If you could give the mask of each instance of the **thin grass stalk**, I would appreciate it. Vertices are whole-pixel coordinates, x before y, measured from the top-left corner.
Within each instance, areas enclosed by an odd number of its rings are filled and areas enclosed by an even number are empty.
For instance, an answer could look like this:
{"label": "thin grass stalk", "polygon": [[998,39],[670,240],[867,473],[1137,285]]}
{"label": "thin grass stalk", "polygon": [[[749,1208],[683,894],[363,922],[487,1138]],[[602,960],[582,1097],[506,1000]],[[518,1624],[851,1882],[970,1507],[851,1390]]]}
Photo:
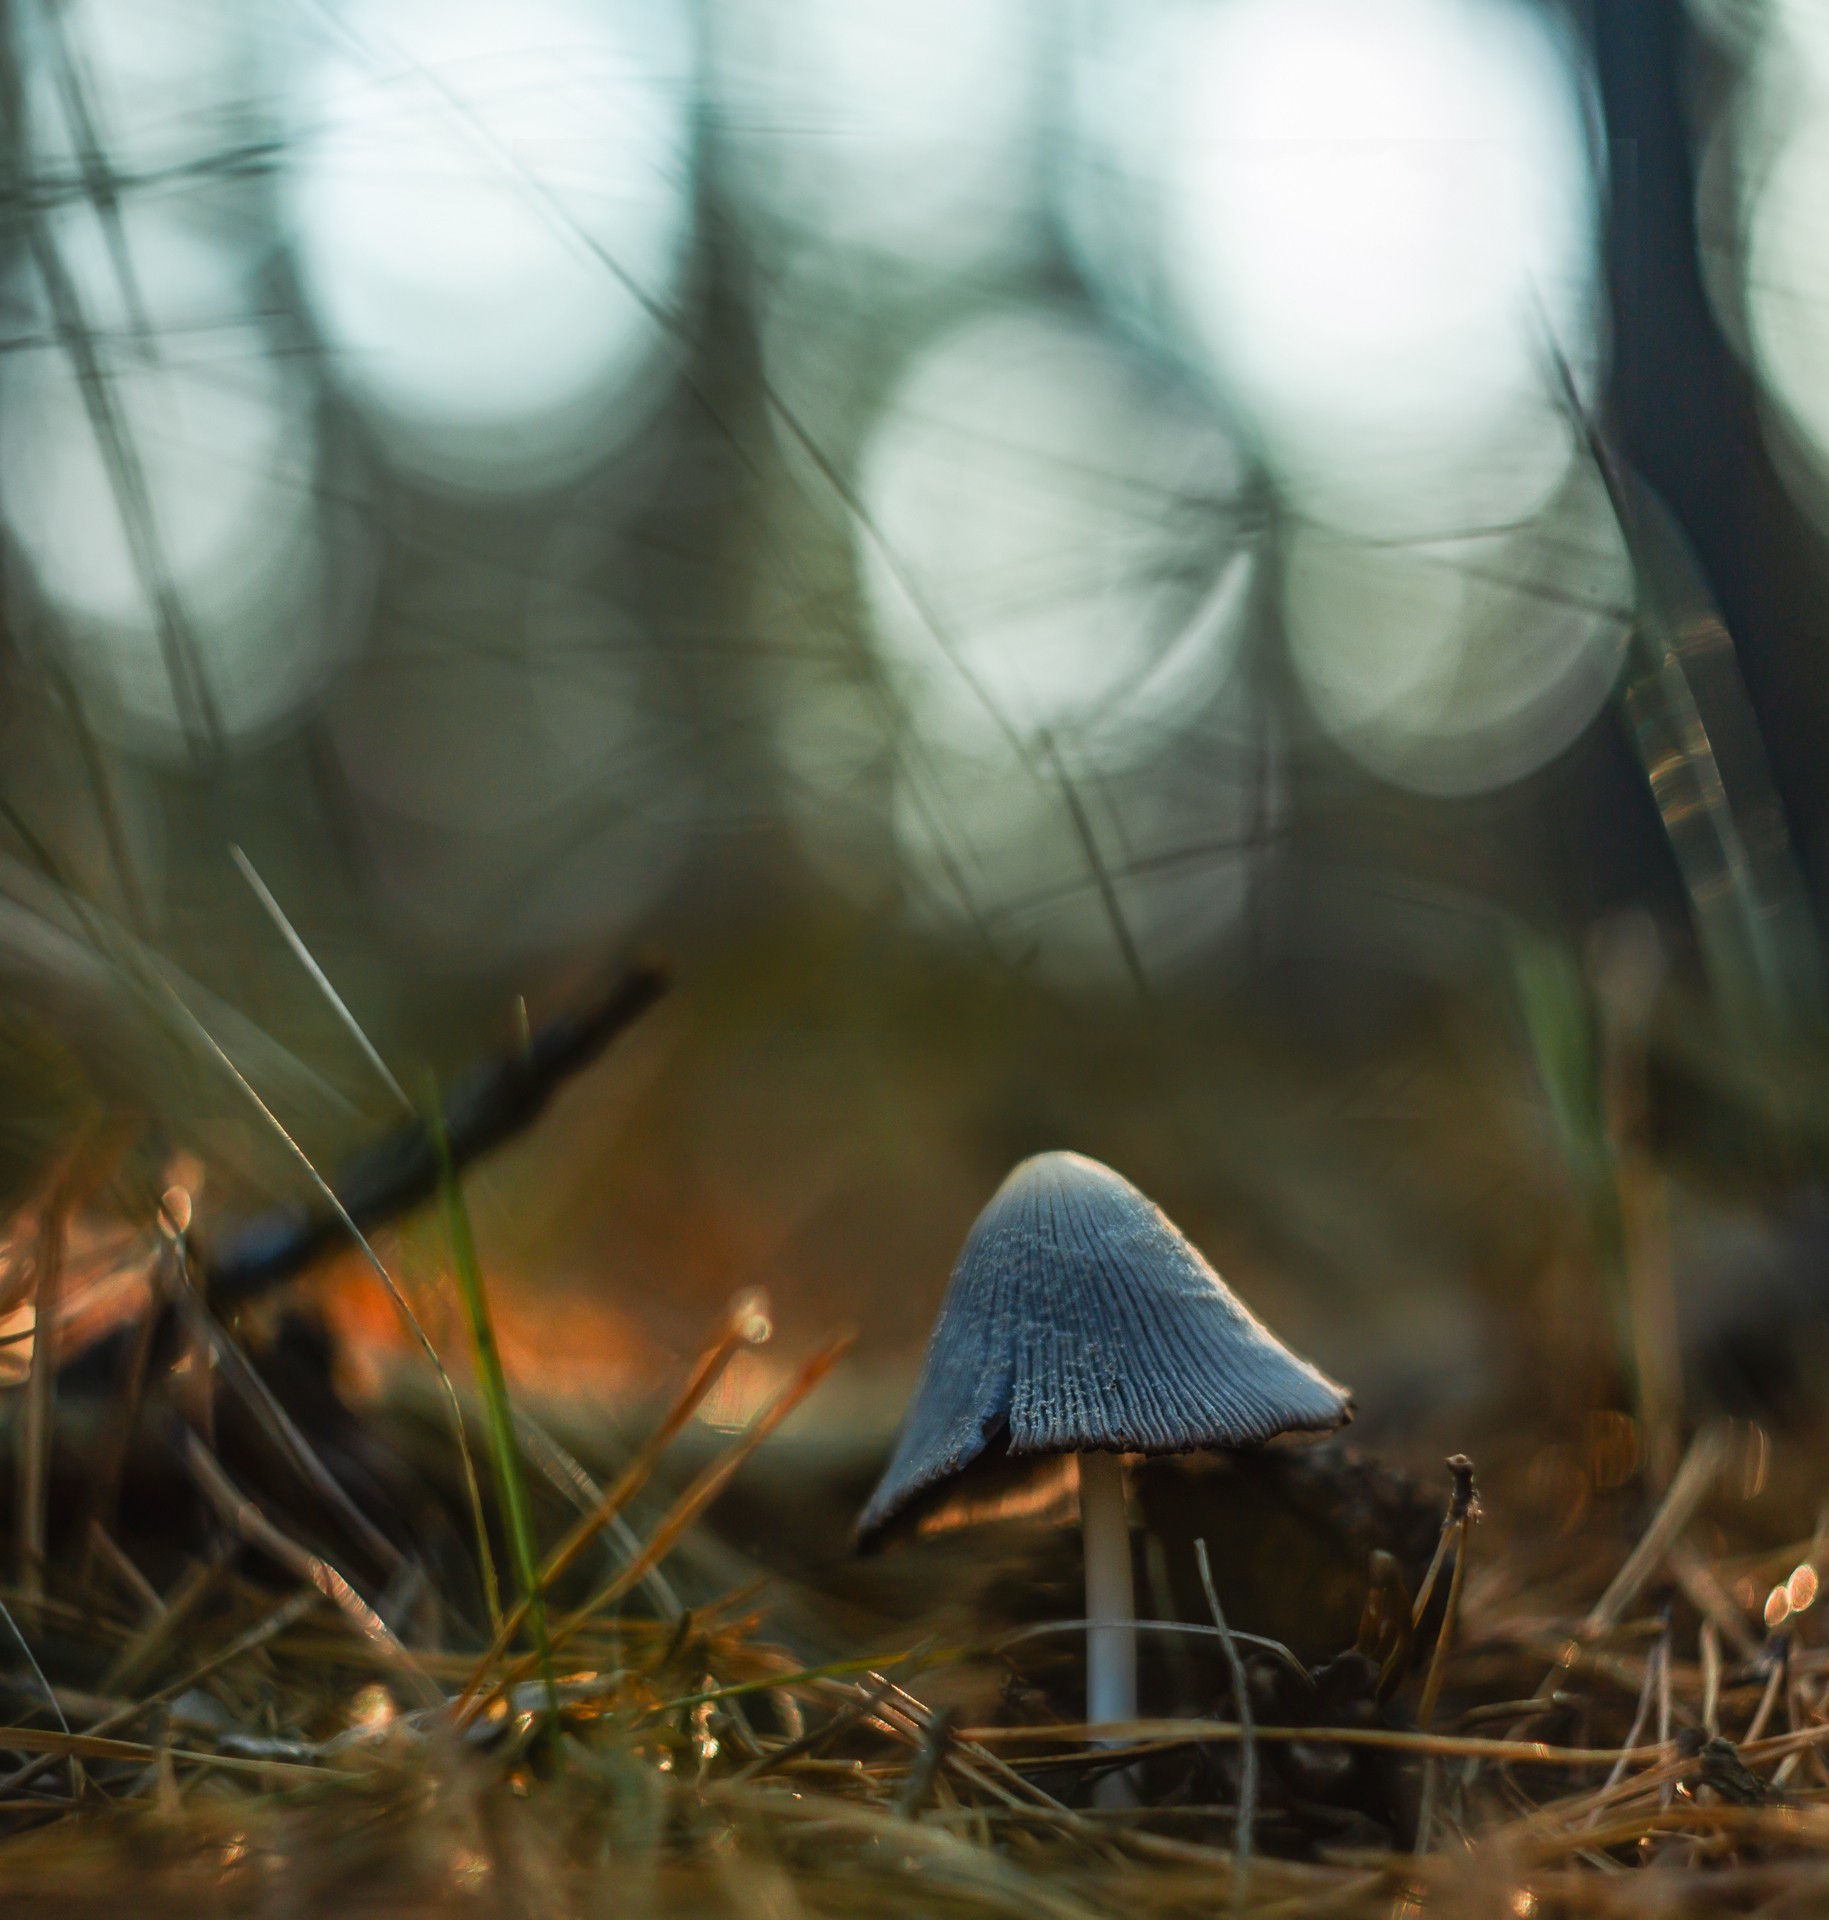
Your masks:
{"label": "thin grass stalk", "polygon": [[1417,1714],[1417,1723],[1420,1731],[1428,1732],[1445,1674],[1448,1653],[1452,1645],[1465,1575],[1469,1522],[1468,1516],[1462,1515],[1455,1523],[1454,1559],[1442,1621],[1433,1650]]}
{"label": "thin grass stalk", "polygon": [[551,1720],[557,1721],[558,1697],[530,1503],[516,1437],[513,1409],[469,1215],[452,1159],[437,1097],[428,1102],[427,1124],[438,1160],[440,1201],[460,1292],[473,1341],[490,1450],[524,1616],[532,1638]]}
{"label": "thin grass stalk", "polygon": [[[818,1351],[768,1406],[763,1409],[731,1446],[696,1477],[657,1526],[642,1552],[584,1604],[551,1630],[551,1645],[555,1648],[574,1635],[641,1581],[652,1567],[660,1563],[728,1483],[738,1469],[824,1379],[855,1343],[855,1334],[847,1331]],[[469,1709],[459,1708],[459,1722],[473,1718],[487,1700],[526,1676],[527,1664],[521,1661],[495,1680],[485,1695],[474,1681],[462,1697]]]}
{"label": "thin grass stalk", "polygon": [[[66,1738],[71,1731],[61,1703],[45,1673],[27,1637],[9,1609],[0,1600],[0,1616],[18,1647],[37,1686],[44,1696],[52,1714]],[[67,1756],[72,1796],[80,1800],[83,1790],[83,1774],[77,1758],[73,1754]]]}
{"label": "thin grass stalk", "polygon": [[1790,1644],[1788,1638],[1777,1653],[1755,1714],[1742,1738],[1742,1744],[1758,1740],[1765,1733],[1778,1699],[1790,1676]]}
{"label": "thin grass stalk", "polygon": [[492,1624],[501,1617],[499,1585],[489,1541],[480,1485],[456,1388],[424,1326],[368,1239],[325,1177],[211,1033],[163,978],[152,974],[146,984],[159,992],[156,1003],[175,1011],[181,1029],[197,1040],[282,1142],[363,1255],[429,1363],[440,1384],[459,1457],[475,1531],[479,1563]]}
{"label": "thin grass stalk", "polygon": [[[1454,1480],[1448,1509],[1427,1580],[1413,1616],[1413,1626],[1420,1624],[1423,1609],[1435,1584],[1446,1553],[1452,1549],[1453,1565],[1448,1591],[1417,1714],[1418,1729],[1429,1731],[1454,1636],[1464,1580],[1469,1532],[1478,1508],[1471,1459],[1459,1452],[1445,1461]],[[1429,1852],[1439,1778],[1439,1760],[1432,1756],[1425,1760],[1414,1852],[1419,1857]]]}
{"label": "thin grass stalk", "polygon": [[102,1692],[131,1685],[151,1669],[168,1644],[185,1630],[220,1578],[234,1550],[220,1545],[208,1559],[193,1562],[179,1577],[163,1599],[161,1611],[127,1642],[96,1683]]}
{"label": "thin grass stalk", "polygon": [[1704,1731],[1711,1740],[1719,1734],[1719,1711],[1722,1676],[1722,1662],[1719,1631],[1711,1620],[1704,1619],[1700,1631],[1700,1646],[1703,1674],[1702,1717]]}
{"label": "thin grass stalk", "polygon": [[229,849],[232,860],[298,962],[303,967],[374,1072],[407,1116],[416,1119],[418,1114],[404,1088],[347,1005],[243,849],[232,843]]}
{"label": "thin grass stalk", "polygon": [[[1624,1746],[1627,1750],[1638,1747],[1659,1685],[1659,1673],[1669,1656],[1669,1638],[1667,1629],[1646,1663],[1644,1679]],[[1588,1825],[1598,1821],[1606,1795],[1619,1785],[1626,1772],[1628,1754],[1624,1750],[1612,1768],[1588,1817]]]}
{"label": "thin grass stalk", "polygon": [[[745,1294],[733,1303],[718,1338],[703,1352],[669,1411],[617,1477],[549,1555],[533,1586],[540,1600],[602,1530],[616,1520],[649,1479],[663,1451],[680,1432],[716,1384],[736,1351],[753,1342],[749,1327],[757,1310],[754,1294]],[[504,1616],[478,1674],[483,1673],[504,1653],[530,1612],[531,1600],[525,1596]],[[467,1688],[459,1704],[472,1697]]]}
{"label": "thin grass stalk", "polygon": [[192,1432],[186,1436],[186,1463],[199,1487],[232,1532],[317,1589],[353,1625],[363,1640],[408,1677],[426,1704],[442,1706],[444,1697],[420,1663],[338,1569],[281,1530],[233,1483],[211,1450]]}

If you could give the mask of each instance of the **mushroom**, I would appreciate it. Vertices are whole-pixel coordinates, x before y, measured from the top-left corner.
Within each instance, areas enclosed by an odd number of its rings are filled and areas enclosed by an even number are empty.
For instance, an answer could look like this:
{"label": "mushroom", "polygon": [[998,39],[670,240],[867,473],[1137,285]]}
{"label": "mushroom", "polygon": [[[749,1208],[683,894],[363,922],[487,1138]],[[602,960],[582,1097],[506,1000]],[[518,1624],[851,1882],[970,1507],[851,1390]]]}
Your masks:
{"label": "mushroom", "polygon": [[1098,1726],[1136,1717],[1135,1608],[1122,1456],[1254,1446],[1287,1432],[1332,1430],[1351,1417],[1351,1394],[1284,1346],[1251,1314],[1161,1210],[1114,1170],[1078,1153],[1054,1151],[1016,1166],[980,1214],[959,1256],[887,1469],[857,1524],[864,1546],[916,1500],[952,1480],[1000,1438],[1011,1456],[1076,1456],[1087,1588],[1087,1721]]}

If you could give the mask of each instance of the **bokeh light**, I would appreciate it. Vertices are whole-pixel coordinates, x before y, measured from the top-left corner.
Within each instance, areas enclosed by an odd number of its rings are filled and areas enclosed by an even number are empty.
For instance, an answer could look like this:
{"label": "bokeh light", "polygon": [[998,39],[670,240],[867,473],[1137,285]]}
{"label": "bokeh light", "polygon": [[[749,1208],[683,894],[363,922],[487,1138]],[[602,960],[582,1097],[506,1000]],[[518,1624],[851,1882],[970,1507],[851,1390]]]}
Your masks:
{"label": "bokeh light", "polygon": [[926,759],[905,748],[896,768],[890,817],[912,921],[1070,989],[1124,982],[1138,974],[1151,986],[1223,955],[1276,826],[1282,804],[1275,739],[1266,731],[1253,738],[1243,710],[1211,715],[1204,727],[1158,740],[1150,757],[1119,767],[1088,766],[1065,747],[1031,759],[993,748]]}
{"label": "bokeh light", "polygon": [[1498,0],[1222,0],[1179,36],[1162,133],[1165,267],[1182,326],[1251,422],[1285,491],[1304,513],[1362,535],[1427,537],[1514,522],[1532,513],[1558,486],[1570,458],[1570,433],[1549,367],[1552,344],[1585,381],[1596,360],[1593,272],[1595,194],[1585,92],[1575,55],[1543,11]]}
{"label": "bokeh light", "polygon": [[236,254],[162,212],[127,210],[112,248],[93,213],[75,206],[46,232],[63,299],[74,306],[96,374],[59,339],[58,306],[38,283],[26,295],[38,317],[38,343],[16,346],[0,374],[0,506],[36,593],[23,604],[14,580],[15,616],[70,662],[97,700],[98,717],[158,746],[255,735],[293,713],[320,685],[365,611],[367,570],[351,489],[329,510],[323,496],[315,396],[298,360],[281,358]]}
{"label": "bokeh light", "polygon": [[[1788,469],[1804,504],[1824,518],[1829,480],[1829,200],[1822,188],[1829,162],[1829,23],[1815,8],[1787,7],[1773,10],[1723,136],[1732,142],[1734,221],[1741,257],[1740,310],[1730,328],[1741,341],[1785,430],[1779,435],[1781,465]],[[1717,280],[1717,304],[1732,307],[1729,288]]]}
{"label": "bokeh light", "polygon": [[[23,37],[23,94],[34,162],[49,174],[71,178],[85,158],[142,191],[162,185],[195,198],[199,177],[160,182],[161,173],[216,161],[272,134],[257,78],[256,11],[230,0],[63,0],[61,4],[16,9]],[[224,166],[224,177],[234,179],[239,170]]]}
{"label": "bokeh light", "polygon": [[334,376],[368,413],[392,456],[405,469],[447,486],[502,491],[554,486],[605,460],[647,420],[668,390],[668,352],[676,349],[692,239],[694,53],[685,19],[667,0],[607,8],[579,0],[528,0],[510,9],[482,0],[389,0],[337,19],[307,56],[294,86],[296,138],[288,195],[305,291],[328,346]]}
{"label": "bokeh light", "polygon": [[1233,663],[1253,563],[1240,534],[1244,469],[1230,439],[1196,397],[1073,315],[1033,308],[988,312],[946,329],[917,355],[887,400],[861,463],[860,493],[870,528],[860,530],[860,553],[877,646],[923,741],[960,749],[1068,738],[1096,763],[1121,764],[1141,756],[1152,734],[1212,696]]}
{"label": "bokeh light", "polygon": [[854,848],[862,795],[886,799],[889,829],[922,915],[1075,977],[1120,971],[1140,956],[1169,965],[1206,949],[1237,903],[1241,822],[1251,805],[1234,680],[1257,568],[1243,466],[1230,438],[1199,396],[1074,311],[1039,305],[982,309],[936,331],[891,385],[862,453],[854,537],[874,657],[817,675],[821,699],[781,730],[780,743],[796,782],[837,805]]}
{"label": "bokeh light", "polygon": [[831,270],[854,275],[868,264],[911,271],[932,282],[994,262],[1005,272],[1030,239],[1039,197],[1037,13],[1025,0],[724,0],[713,15],[713,82],[727,191],[754,223],[756,243],[775,266],[802,252],[839,256]]}
{"label": "bokeh light", "polygon": [[1376,542],[1305,525],[1291,539],[1286,561],[1285,614],[1292,663],[1315,716],[1336,741],[1380,776],[1419,791],[1455,796],[1501,786],[1535,770],[1569,745],[1603,706],[1619,668],[1633,607],[1633,568],[1606,490],[1592,467],[1580,467],[1548,510],[1526,529],[1428,542]]}

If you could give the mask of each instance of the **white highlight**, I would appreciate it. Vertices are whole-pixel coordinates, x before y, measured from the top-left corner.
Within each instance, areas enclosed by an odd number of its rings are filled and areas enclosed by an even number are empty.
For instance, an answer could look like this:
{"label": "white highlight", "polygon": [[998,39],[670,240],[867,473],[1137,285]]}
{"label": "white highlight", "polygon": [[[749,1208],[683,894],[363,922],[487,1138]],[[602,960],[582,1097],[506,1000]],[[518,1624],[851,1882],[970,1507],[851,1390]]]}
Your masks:
{"label": "white highlight", "polygon": [[714,15],[714,82],[730,193],[747,203],[775,252],[828,251],[912,268],[929,282],[1011,254],[1027,244],[1036,196],[1037,13],[1028,0],[724,0]]}
{"label": "white highlight", "polygon": [[1765,388],[1806,443],[1819,466],[1814,485],[1802,488],[1806,506],[1825,519],[1824,484],[1829,481],[1829,199],[1823,184],[1829,177],[1829,25],[1816,9],[1786,8],[1768,30],[1770,36],[1738,105],[1737,143],[1743,150],[1744,291],[1748,345]]}
{"label": "white highlight", "polygon": [[297,157],[288,185],[306,291],[330,347],[334,373],[372,414],[395,460],[430,480],[501,492],[556,485],[603,461],[645,421],[660,398],[670,315],[683,293],[690,221],[692,54],[684,23],[667,0],[642,0],[612,9],[575,0],[382,0],[346,13],[299,83]]}
{"label": "white highlight", "polygon": [[[362,599],[359,564],[339,583],[324,551],[313,394],[252,314],[252,299],[227,255],[163,216],[129,211],[124,220],[127,255],[152,333],[136,336],[93,215],[84,210],[59,221],[52,233],[105,377],[104,397],[144,485],[153,551],[226,738],[255,733],[282,720],[320,685]],[[123,512],[118,468],[104,451],[77,366],[60,345],[16,349],[0,372],[0,508],[54,622],[48,635],[121,723],[156,743],[174,744],[185,720],[145,572]]]}
{"label": "white highlight", "polygon": [[[78,90],[102,160],[120,183],[229,153],[270,131],[256,92],[252,10],[237,0],[38,0],[18,9],[20,63],[29,133],[38,166],[74,173],[82,145],[70,117],[71,93]],[[192,199],[209,184],[194,177],[179,186]]]}
{"label": "white highlight", "polygon": [[1077,319],[1039,308],[978,316],[934,340],[891,393],[862,464],[860,491],[874,533],[859,532],[860,557],[880,650],[925,743],[971,751],[1065,737],[1100,766],[1133,760],[1168,722],[1193,716],[1223,683],[1233,663],[1252,562],[1237,533],[1241,468],[1231,443],[1197,401]]}
{"label": "white highlight", "polygon": [[1356,540],[1311,527],[1297,532],[1286,556],[1285,613],[1292,662],[1315,715],[1334,738],[1365,765],[1396,784],[1443,796],[1495,789],[1534,771],[1569,745],[1601,708],[1617,675],[1632,609],[1633,569],[1599,476],[1584,468],[1534,528],[1518,533],[1400,545]]}
{"label": "white highlight", "polygon": [[1522,518],[1552,493],[1568,464],[1571,443],[1546,367],[1551,338],[1579,365],[1591,357],[1593,184],[1583,100],[1570,52],[1541,12],[1502,0],[1224,0],[1184,39],[1168,112],[1165,262],[1183,324],[1254,425],[1287,492],[1306,513],[1367,534],[1439,533]]}
{"label": "white highlight", "polygon": [[1257,542],[1246,526],[1241,462],[1199,396],[1071,313],[1038,306],[978,314],[931,339],[891,390],[859,466],[863,519],[852,529],[872,624],[874,661],[862,676],[824,675],[817,722],[785,724],[777,737],[800,789],[803,832],[831,871],[886,879],[878,832],[885,801],[902,883],[918,916],[1077,984],[1170,969],[1210,955],[1240,906],[1247,865],[1240,838],[1268,812],[1262,765],[1237,720],[1235,666],[1251,600]]}

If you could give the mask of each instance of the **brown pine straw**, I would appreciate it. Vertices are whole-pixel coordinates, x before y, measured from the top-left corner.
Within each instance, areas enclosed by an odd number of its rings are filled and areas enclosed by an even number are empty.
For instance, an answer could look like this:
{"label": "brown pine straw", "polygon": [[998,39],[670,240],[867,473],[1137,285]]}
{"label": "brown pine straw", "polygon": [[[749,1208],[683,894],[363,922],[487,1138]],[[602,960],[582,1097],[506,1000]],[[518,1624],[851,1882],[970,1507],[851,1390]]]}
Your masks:
{"label": "brown pine straw", "polygon": [[[819,1350],[776,1397],[753,1420],[733,1444],[689,1485],[657,1526],[647,1545],[584,1605],[550,1627],[549,1642],[557,1651],[643,1580],[649,1571],[663,1560],[744,1463],[820,1384],[855,1343],[855,1333],[846,1332]],[[535,1658],[527,1655],[485,1688],[486,1663],[480,1666],[452,1711],[459,1727],[469,1723],[491,1700],[534,1670]]]}
{"label": "brown pine straw", "polygon": [[[348,1919],[453,1911],[449,1846],[461,1847],[463,1902],[485,1887],[501,1911],[587,1911],[606,1891],[642,1920],[713,1911],[734,1920],[1193,1920],[1231,1907],[1262,1920],[1468,1920],[1524,1914],[1636,1920],[1676,1886],[1690,1909],[1829,1909],[1829,1800],[1812,1771],[1829,1748],[1829,1650],[1808,1610],[1750,1666],[1713,1610],[1684,1611],[1678,1558],[1693,1555],[1725,1607],[1772,1554],[1723,1559],[1714,1529],[1736,1510],[1695,1492],[1728,1458],[1721,1436],[1698,1440],[1646,1529],[1597,1553],[1573,1541],[1546,1578],[1528,1532],[1467,1553],[1468,1509],[1450,1506],[1430,1608],[1446,1617],[1427,1663],[1400,1661],[1385,1723],[1332,1726],[1144,1716],[1123,1725],[987,1723],[1049,1713],[1045,1692],[1016,1692],[1000,1715],[992,1673],[1047,1676],[1058,1621],[948,1612],[941,1592],[907,1614],[905,1640],[835,1631],[818,1659],[777,1610],[781,1585],[729,1549],[673,1570],[696,1603],[679,1621],[616,1606],[681,1549],[717,1498],[840,1361],[844,1340],[814,1353],[733,1441],[698,1434],[696,1468],[593,1600],[557,1621],[556,1716],[505,1636],[485,1656],[443,1627],[358,1589],[329,1534],[288,1519],[191,1432],[189,1466],[231,1539],[214,1557],[177,1571],[131,1532],[92,1557],[98,1584],[77,1589],[52,1565],[38,1639],[67,1735],[28,1702],[0,1739],[18,1758],[0,1784],[0,1912],[32,1876],[87,1875],[109,1891],[88,1908],[58,1893],[54,1913],[169,1911],[140,1897],[147,1868],[110,1850],[128,1822],[197,1862],[252,1851],[306,1877],[344,1853],[366,1873],[418,1874],[404,1893],[351,1881],[342,1898],[299,1907]],[[1384,1756],[1375,1776],[1409,1783],[1440,1768],[1444,1804],[1424,1853],[1392,1822],[1343,1839],[1284,1788],[1290,1746]],[[662,1468],[740,1336],[745,1315],[732,1311],[650,1431],[548,1547],[540,1568],[550,1584]],[[1299,1691],[1308,1671],[1282,1644],[1203,1624],[1169,1622],[1217,1668],[1226,1642]],[[1118,1763],[1166,1790],[1122,1814],[1078,1806],[1091,1772]],[[1256,1810],[1228,1804],[1227,1769],[1194,1758],[1204,1745],[1250,1749],[1261,1765]],[[192,1885],[181,1910],[266,1910],[233,1878]],[[1698,1754],[1694,1742],[1711,1725],[1739,1747]],[[1565,1693],[1529,1691],[1547,1664]],[[64,1789],[65,1762],[84,1768],[81,1795]],[[300,1590],[274,1586],[273,1563],[294,1571]],[[64,1651],[86,1633],[95,1642],[74,1665]],[[707,1595],[705,1564],[730,1574]],[[452,1468],[447,1512],[463,1512]]]}
{"label": "brown pine straw", "polygon": [[[759,1296],[745,1293],[732,1302],[717,1336],[700,1356],[668,1411],[590,1511],[581,1517],[549,1555],[539,1572],[538,1589],[544,1595],[575,1563],[592,1541],[619,1516],[647,1483],[666,1449],[685,1427],[719,1381],[732,1358],[755,1340],[750,1325],[763,1307]],[[531,1602],[524,1596],[505,1616],[489,1650],[456,1703],[458,1711],[466,1710],[489,1670],[513,1642],[527,1618]]]}
{"label": "brown pine straw", "polygon": [[[1624,1756],[1628,1764],[1652,1765],[1665,1756],[1665,1749],[1652,1745],[1634,1749],[1566,1747],[1543,1743],[1370,1728],[1284,1727],[1259,1725],[1250,1730],[1259,1742],[1331,1744],[1444,1758],[1473,1758],[1525,1765],[1573,1768],[1608,1765]],[[1036,1727],[971,1727],[962,1729],[959,1737],[992,1747],[1100,1742],[1101,1758],[1134,1751],[1168,1751],[1186,1745],[1239,1742],[1247,1731],[1239,1722],[1212,1720],[1138,1720],[1097,1728],[1081,1723]],[[1823,1727],[1822,1737],[1829,1740],[1829,1726]],[[1107,1748],[1106,1740],[1124,1742]]]}
{"label": "brown pine straw", "polygon": [[1648,1528],[1577,1630],[1581,1639],[1595,1639],[1617,1623],[1664,1561],[1717,1481],[1728,1453],[1728,1435],[1720,1425],[1705,1427],[1694,1439]]}

